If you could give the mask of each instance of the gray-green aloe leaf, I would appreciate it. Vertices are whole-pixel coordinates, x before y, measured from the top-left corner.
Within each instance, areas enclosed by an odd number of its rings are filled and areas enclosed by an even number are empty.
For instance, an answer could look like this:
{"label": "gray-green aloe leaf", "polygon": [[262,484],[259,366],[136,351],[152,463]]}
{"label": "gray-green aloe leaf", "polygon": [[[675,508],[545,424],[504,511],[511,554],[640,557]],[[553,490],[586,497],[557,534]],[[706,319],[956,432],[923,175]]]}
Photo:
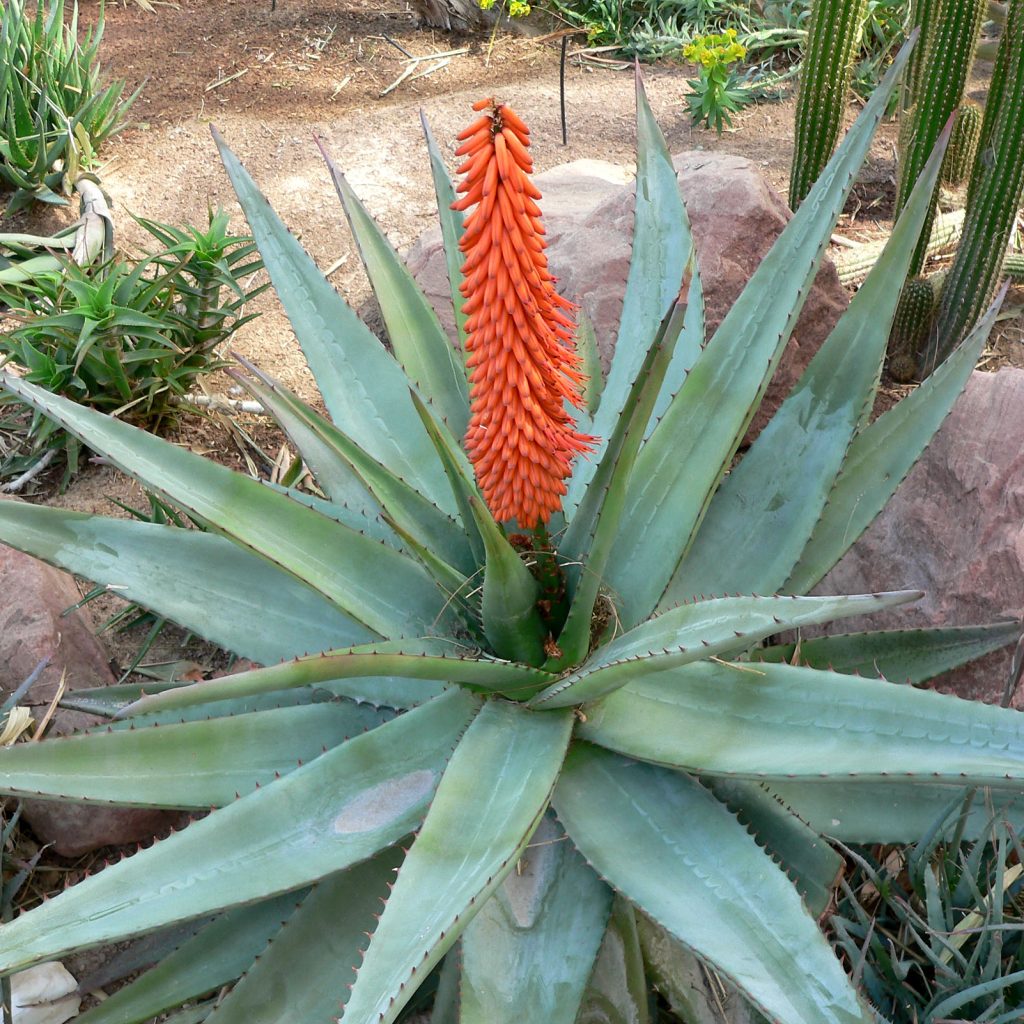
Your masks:
{"label": "gray-green aloe leaf", "polygon": [[660,601],[748,427],[794,327],[836,221],[909,53],[905,46],[808,197],[778,239],[699,357],[637,458],[620,534],[606,572],[608,585],[619,597],[619,614],[627,629],[645,618]]}
{"label": "gray-green aloe leaf", "polygon": [[465,323],[468,317],[462,311],[464,299],[460,291],[463,258],[459,248],[459,240],[462,233],[464,217],[461,211],[451,209],[456,198],[455,187],[422,109],[420,117],[428,152],[437,203],[448,277],[450,285],[459,347],[465,349]]}
{"label": "gray-green aloe leaf", "polygon": [[859,1001],[845,973],[790,882],[731,813],[697,781],[681,773],[632,762],[584,743],[571,749],[554,795],[554,808],[578,848],[596,870],[635,905],[730,980],[771,1019],[784,1024],[872,1024],[874,1018]]}
{"label": "gray-green aloe leaf", "polygon": [[347,217],[382,314],[395,355],[409,379],[430,397],[442,418],[456,437],[464,435],[469,419],[468,385],[463,359],[448,339],[433,308],[405,264],[321,145],[321,149]]}
{"label": "gray-green aloe leaf", "polygon": [[392,715],[348,701],[303,705],[177,724],[102,731],[54,739],[46,744],[18,744],[0,749],[0,793],[135,805],[202,809],[225,805],[295,769],[348,739],[387,721]]}
{"label": "gray-green aloe leaf", "polygon": [[242,546],[292,574],[365,627],[384,636],[427,632],[446,622],[446,603],[440,590],[418,564],[395,551],[301,505],[251,479],[136,428],[3,373],[0,384],[60,424],[90,447],[103,451],[110,461],[174,504],[180,506]]}
{"label": "gray-green aloe leaf", "polygon": [[[511,703],[489,701],[461,740],[445,772],[432,805],[405,862],[372,939],[342,1019],[355,1024],[369,1020],[391,1024],[420,983],[513,868],[543,816],[570,738],[572,713],[535,714]],[[485,800],[474,799],[474,794],[486,794]]]}
{"label": "gray-green aloe leaf", "polygon": [[944,822],[937,832],[948,841],[959,831],[958,817],[967,796],[973,797],[962,831],[964,841],[983,839],[989,836],[994,813],[1009,822],[1018,833],[1024,828],[1024,797],[1016,790],[971,790],[959,785],[929,785],[914,781],[864,782],[840,779],[817,782],[775,780],[765,788],[821,834],[849,843],[913,844],[919,841],[941,818]]}
{"label": "gray-green aloe leaf", "polygon": [[872,676],[900,683],[922,683],[1017,641],[1022,625],[1016,620],[991,625],[898,630],[834,635],[787,644],[754,649],[749,653],[753,661],[783,662],[844,673]]}
{"label": "gray-green aloe leaf", "polygon": [[186,1001],[194,999],[234,981],[248,969],[294,912],[302,894],[290,893],[257,904],[233,909],[211,923],[134,981],[119,989],[102,1002],[74,1019],[80,1024],[141,1024]]}
{"label": "gray-green aloe leaf", "polygon": [[576,1024],[649,1024],[651,996],[646,978],[635,909],[629,902],[617,895],[613,902],[612,912],[583,1001]]}
{"label": "gray-green aloe leaf", "polygon": [[332,420],[363,449],[448,512],[449,491],[441,468],[432,456],[432,445],[410,400],[408,381],[400,366],[338,294],[274,212],[247,172],[214,129],[213,133],[228,174],[273,283],[321,391]]}
{"label": "gray-green aloe leaf", "polygon": [[260,557],[217,535],[154,524],[108,518],[6,500],[0,503],[0,524],[6,544],[105,586],[123,598],[134,601],[240,655],[263,663],[344,644],[369,641],[374,635],[318,593]]}
{"label": "gray-green aloe leaf", "polygon": [[[685,266],[692,256],[693,244],[690,229],[667,144],[648,103],[638,69],[636,79],[637,131],[637,173],[633,247],[615,352],[609,374],[602,389],[600,403],[591,424],[581,419],[581,431],[597,435],[601,446],[591,460],[577,460],[563,507],[570,518],[592,480],[604,446],[622,415],[650,341],[679,294]],[[702,310],[699,276],[695,273],[688,293],[699,300],[694,305]],[[689,361],[685,355],[680,362],[684,365]]]}
{"label": "gray-green aloe leaf", "polygon": [[955,352],[913,392],[857,435],[852,443],[842,470],[829,496],[827,504],[797,564],[783,588],[786,592],[804,593],[814,587],[856,541],[890,499],[941,425],[972,373],[988,338],[1002,300],[1002,293],[984,319]]}
{"label": "gray-green aloe leaf", "polygon": [[355,979],[359,961],[394,876],[403,858],[398,848],[387,850],[366,862],[330,876],[318,883],[275,937],[269,947],[220,1004],[209,1019],[216,1024],[322,1024],[337,1017]]}
{"label": "gray-green aloe leaf", "polygon": [[25,915],[0,926],[0,972],[7,973],[76,950],[148,931],[172,923],[299,888],[368,858],[413,831],[421,821],[455,742],[478,711],[479,703],[463,691],[452,690],[372,731],[348,741],[277,781],[213,813],[155,845],[96,874]]}
{"label": "gray-green aloe leaf", "polygon": [[293,661],[210,680],[184,687],[176,687],[140,699],[125,708],[122,714],[134,715],[283,690],[343,679],[362,677],[394,676],[412,680],[429,680],[459,683],[484,692],[515,692],[549,684],[554,678],[551,674],[519,664],[480,657],[460,656],[462,646],[453,640],[434,638],[423,641],[391,641],[324,653]]}
{"label": "gray-green aloe leaf", "polygon": [[779,590],[788,578],[817,522],[853,437],[871,406],[892,323],[914,249],[931,204],[931,197],[948,137],[947,131],[924,171],[884,253],[789,396],[715,494],[692,546],[674,575],[662,603],[689,600],[703,593],[772,593]]}
{"label": "gray-green aloe leaf", "polygon": [[708,663],[695,664],[638,679],[588,709],[588,721],[578,727],[582,736],[632,757],[704,773],[774,779],[856,777],[869,782],[901,776],[926,782],[1018,787],[1024,779],[1024,717],[1017,712],[881,681],[780,664]]}
{"label": "gray-green aloe leaf", "polygon": [[462,936],[461,1024],[518,1024],[522,1021],[542,1021],[546,1024],[574,1024],[608,920],[612,893],[584,862],[549,812],[535,833],[516,868],[475,917]]}
{"label": "gray-green aloe leaf", "polygon": [[859,595],[834,598],[806,597],[747,597],[721,598],[680,606],[650,620],[599,648],[583,668],[554,683],[531,700],[531,706],[566,707],[596,700],[645,675],[696,662],[715,655],[745,651],[760,639],[785,630],[897,606],[921,598],[919,590],[876,595]]}

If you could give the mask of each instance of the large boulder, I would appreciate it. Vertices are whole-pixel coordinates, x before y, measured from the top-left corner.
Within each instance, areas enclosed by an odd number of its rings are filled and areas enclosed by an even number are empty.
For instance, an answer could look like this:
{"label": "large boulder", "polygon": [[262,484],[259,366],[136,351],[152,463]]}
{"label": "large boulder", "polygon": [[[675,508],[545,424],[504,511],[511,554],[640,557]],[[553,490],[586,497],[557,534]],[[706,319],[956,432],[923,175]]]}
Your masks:
{"label": "large boulder", "polygon": [[[115,681],[109,665],[109,659],[83,610],[68,611],[82,599],[74,577],[13,549],[0,544],[0,693],[7,697],[45,658],[50,660],[27,696],[38,719],[56,694],[63,678],[67,691],[109,685]],[[134,843],[166,830],[177,817],[158,811],[30,800],[24,802],[23,818],[43,844],[52,844],[55,853],[74,857],[102,846]],[[52,719],[46,736],[60,736],[100,722],[91,716],[58,708]]]}
{"label": "large boulder", "polygon": [[[632,248],[634,186],[624,184],[628,172],[611,164],[588,160],[567,164],[537,176],[548,235],[550,263],[562,293],[582,305],[594,325],[605,370],[614,347]],[[674,158],[683,197],[693,229],[705,298],[708,336],[713,334],[792,214],[750,160],[726,154],[692,150]],[[817,277],[752,431],[758,431],[784,398],[848,304],[848,298],[827,258]],[[449,334],[454,338],[454,319],[439,230],[425,234],[409,253],[409,266],[437,310]]]}
{"label": "large boulder", "polygon": [[[858,629],[977,624],[1019,618],[1024,614],[1024,370],[1005,368],[995,373],[975,372],[942,428],[885,510],[815,591],[830,594],[918,588],[926,594],[920,602],[892,613],[842,623],[844,632]],[[998,703],[1008,675],[1012,649],[1005,649],[945,677],[939,687],[967,698]],[[1018,693],[1015,706],[1024,707],[1024,693]]]}

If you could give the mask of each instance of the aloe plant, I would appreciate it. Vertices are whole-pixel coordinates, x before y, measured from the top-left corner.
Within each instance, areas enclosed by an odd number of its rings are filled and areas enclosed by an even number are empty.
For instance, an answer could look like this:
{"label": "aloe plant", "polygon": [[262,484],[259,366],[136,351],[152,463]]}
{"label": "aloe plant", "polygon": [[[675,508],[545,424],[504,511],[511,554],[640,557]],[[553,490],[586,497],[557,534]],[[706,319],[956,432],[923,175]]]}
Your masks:
{"label": "aloe plant", "polygon": [[[382,309],[392,348],[384,349],[332,289],[218,135],[222,158],[333,420],[312,410],[264,372],[246,364],[245,385],[283,425],[319,483],[319,496],[267,485],[11,376],[2,384],[208,529],[201,531],[0,502],[0,539],[103,584],[265,667],[214,681],[78,692],[64,703],[112,719],[106,729],[0,751],[0,791],[51,798],[204,809],[212,813],[0,927],[0,972],[195,919],[205,924],[162,963],[86,1014],[82,1024],[140,1021],[238,978],[227,998],[189,1009],[190,1020],[396,1022],[425,981],[437,986],[434,1021],[486,1022],[647,1019],[645,960],[652,931],[711,966],[769,1018],[789,1024],[850,1024],[874,1018],[817,926],[841,862],[825,840],[915,839],[920,823],[967,786],[992,787],[994,804],[1014,818],[1024,793],[1024,729],[1020,715],[901,684],[919,682],[1016,638],[1016,625],[826,637],[791,649],[770,642],[780,631],[897,606],[917,593],[804,597],[881,509],[955,401],[985,340],[990,319],[919,389],[872,424],[868,420],[893,313],[943,155],[934,154],[885,254],[789,398],[736,467],[733,458],[789,336],[854,177],[906,59],[904,52],[717,332],[707,341],[691,236],[668,151],[638,82],[638,180],[634,248],[616,354],[602,389],[582,380],[591,353],[572,351],[570,304],[556,295],[546,262],[525,126],[508,106],[485,101],[464,139],[461,200],[428,133],[448,255],[465,324],[453,348],[420,290],[341,174],[329,165]],[[648,967],[661,986],[683,985],[693,959],[663,957]]]}

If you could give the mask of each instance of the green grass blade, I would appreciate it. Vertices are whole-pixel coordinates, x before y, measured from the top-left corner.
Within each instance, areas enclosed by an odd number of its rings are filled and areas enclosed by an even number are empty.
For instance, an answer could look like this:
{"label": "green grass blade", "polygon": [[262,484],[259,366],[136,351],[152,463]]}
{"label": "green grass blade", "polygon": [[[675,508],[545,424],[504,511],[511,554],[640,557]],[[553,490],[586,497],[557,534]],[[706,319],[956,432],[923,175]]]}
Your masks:
{"label": "green grass blade", "polygon": [[53,739],[45,743],[22,743],[0,749],[0,792],[12,795],[114,803],[138,806],[202,809],[225,805],[284,774],[392,717],[367,705],[335,702],[310,704],[186,723],[102,731]]}
{"label": "green grass blade", "polygon": [[946,129],[880,259],[786,401],[715,494],[691,548],[678,567],[661,603],[670,604],[706,593],[774,593],[785,583],[813,530],[844,461],[852,439],[872,405],[892,322],[916,243],[931,203],[931,195],[950,132]]}
{"label": "green grass blade", "polygon": [[319,1024],[337,1017],[355,979],[361,955],[392,880],[402,860],[400,851],[391,849],[366,862],[329,877],[318,883],[275,937],[272,944],[219,1005],[209,1019],[212,1024]]}
{"label": "green grass blade", "polygon": [[562,841],[563,831],[549,812],[538,828],[517,867],[483,907],[462,935],[461,1024],[518,1024],[522,1021],[542,1021],[546,1024],[574,1024],[606,926],[611,904],[611,893],[568,842]]}
{"label": "green grass blade", "polygon": [[[369,947],[342,1019],[357,1024],[371,1020],[383,1024],[393,1024],[411,995],[514,866],[542,818],[564,756],[572,725],[572,714],[536,715],[509,703],[489,702],[475,719],[452,756],[423,825],[405,861]],[[467,794],[486,794],[486,800],[467,799]]]}
{"label": "green grass blade", "polygon": [[172,689],[140,699],[123,710],[123,715],[139,715],[161,710],[183,708],[199,703],[237,698],[342,679],[394,676],[412,680],[431,680],[457,683],[491,692],[517,692],[549,684],[554,678],[551,674],[523,665],[477,657],[461,656],[462,647],[457,642],[443,639],[416,642],[396,641],[351,648],[345,651],[334,651]]}
{"label": "green grass blade", "polygon": [[459,290],[462,279],[461,267],[464,260],[458,246],[462,234],[464,218],[462,212],[451,208],[457,197],[452,180],[422,109],[420,116],[428,151],[432,176],[437,200],[439,217],[448,276],[450,283],[459,349],[465,351],[465,324],[467,317],[461,310],[465,300]]}
{"label": "green grass blade", "polygon": [[294,913],[302,895],[290,893],[252,905],[231,910],[207,926],[148,971],[75,1019],[80,1024],[140,1024],[186,1002],[233,982],[249,969]]}
{"label": "green grass blade", "polygon": [[78,405],[4,373],[0,384],[51,418],[90,447],[103,452],[111,462],[161,496],[199,518],[240,545],[285,570],[329,600],[357,622],[383,636],[429,632],[445,620],[443,595],[419,565],[397,552],[299,504],[251,479],[127,424]]}
{"label": "green grass blade", "polygon": [[692,254],[692,237],[667,144],[650,108],[637,67],[636,82],[637,126],[637,175],[632,254],[614,356],[592,424],[581,424],[581,429],[599,437],[601,446],[590,460],[578,460],[563,507],[569,519],[591,483],[604,446],[621,417],[649,344],[666,314],[678,297],[685,267]]}
{"label": "green grass blade", "polygon": [[627,629],[643,619],[658,605],[758,407],[795,324],[833,229],[910,51],[904,47],[803,205],[785,228],[694,365],[637,459],[629,502],[623,516],[623,527],[608,566],[608,584],[621,597],[620,616]]}
{"label": "green grass blade", "polygon": [[638,679],[588,710],[588,721],[579,727],[582,736],[629,756],[707,774],[774,779],[854,777],[867,781],[901,777],[934,783],[948,782],[1018,788],[1024,777],[1024,722],[1020,713],[886,682],[785,665],[701,663]]}
{"label": "green grass blade", "polygon": [[409,383],[400,366],[337,293],[271,208],[241,164],[214,129],[215,141],[268,271],[319,386],[332,421],[367,452],[444,508],[448,487],[409,396]]}
{"label": "green grass blade", "polygon": [[368,641],[374,636],[314,590],[259,557],[221,537],[199,531],[89,515],[65,510],[10,501],[0,502],[0,535],[7,544],[107,587],[125,599],[133,601],[239,655],[265,664],[313,651]]}
{"label": "green grass blade", "polygon": [[899,683],[923,683],[1017,641],[1021,631],[1020,622],[1011,621],[989,625],[842,634],[803,640],[798,644],[778,645],[751,650],[753,661],[780,662],[865,676],[883,678]]}
{"label": "green grass blade", "polygon": [[325,150],[322,143],[318,143],[343,206],[380,308],[395,355],[411,381],[428,397],[452,432],[460,438],[465,433],[469,418],[468,382],[462,355],[455,349],[442,328],[435,311],[385,235],[370,215]]}
{"label": "green grass blade", "polygon": [[790,882],[725,806],[695,780],[676,772],[634,763],[582,743],[571,750],[554,796],[554,807],[576,845],[591,864],[618,891],[737,986],[770,1019],[787,1024],[872,1024],[874,1017],[860,1003],[841,966]]}
{"label": "green grass blade", "polygon": [[478,703],[462,691],[453,690],[375,730],[350,740],[270,785],[219,810],[132,857],[108,867],[32,911],[0,926],[0,972],[6,973],[83,948],[145,932],[168,924],[296,889],[366,859],[413,831],[422,819],[455,742],[478,711]]}
{"label": "green grass blade", "polygon": [[985,345],[1002,300],[1001,294],[987,315],[960,347],[913,392],[856,436],[822,514],[797,564],[783,588],[786,592],[804,593],[814,587],[863,533],[892,496],[939,428],[968,380]]}
{"label": "green grass blade", "polygon": [[847,596],[835,598],[755,597],[722,598],[681,606],[656,617],[598,649],[582,669],[560,679],[530,701],[531,707],[566,707],[596,700],[643,676],[731,652],[739,654],[763,638],[785,630],[891,608],[921,598],[919,590],[888,594]]}

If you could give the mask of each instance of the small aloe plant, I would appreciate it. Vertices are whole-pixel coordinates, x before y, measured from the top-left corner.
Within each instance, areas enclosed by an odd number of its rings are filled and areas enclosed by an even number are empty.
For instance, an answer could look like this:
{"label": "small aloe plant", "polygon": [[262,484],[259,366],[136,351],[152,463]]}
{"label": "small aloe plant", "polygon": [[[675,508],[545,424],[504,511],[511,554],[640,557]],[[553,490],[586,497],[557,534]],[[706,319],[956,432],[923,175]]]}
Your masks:
{"label": "small aloe plant", "polygon": [[223,160],[333,420],[316,413],[262,371],[245,363],[247,388],[278,418],[316,477],[323,497],[267,485],[10,376],[2,384],[208,529],[196,531],[16,503],[0,503],[0,539],[88,577],[266,667],[199,684],[125,686],[75,694],[66,704],[111,718],[108,728],[0,751],[0,790],[11,794],[211,811],[199,820],[0,927],[0,972],[192,920],[203,924],[159,964],[82,1017],[82,1024],[141,1021],[234,981],[229,995],[187,1009],[188,1020],[386,1023],[401,1019],[418,989],[436,986],[436,1024],[648,1018],[646,971],[665,991],[683,992],[697,956],[772,1020],[793,1024],[866,1024],[875,1018],[817,926],[842,862],[823,836],[850,842],[913,840],[964,787],[991,787],[993,807],[1009,815],[1024,794],[1024,720],[1015,713],[908,686],[1009,642],[1016,625],[841,635],[785,646],[770,641],[782,631],[913,601],[915,593],[805,597],[882,508],[952,406],[984,342],[991,318],[920,388],[874,423],[868,421],[889,329],[942,157],[931,159],[881,261],[785,403],[737,466],[734,458],[792,329],[853,180],[907,57],[904,52],[717,332],[707,340],[693,245],[671,160],[638,81],[638,176],[635,243],[615,357],[603,388],[582,374],[591,354],[548,270],[525,126],[508,106],[485,101],[464,137],[461,200],[427,132],[461,336],[453,348],[426,299],[340,173],[330,167],[388,326],[392,355],[338,297],[218,136]]}

